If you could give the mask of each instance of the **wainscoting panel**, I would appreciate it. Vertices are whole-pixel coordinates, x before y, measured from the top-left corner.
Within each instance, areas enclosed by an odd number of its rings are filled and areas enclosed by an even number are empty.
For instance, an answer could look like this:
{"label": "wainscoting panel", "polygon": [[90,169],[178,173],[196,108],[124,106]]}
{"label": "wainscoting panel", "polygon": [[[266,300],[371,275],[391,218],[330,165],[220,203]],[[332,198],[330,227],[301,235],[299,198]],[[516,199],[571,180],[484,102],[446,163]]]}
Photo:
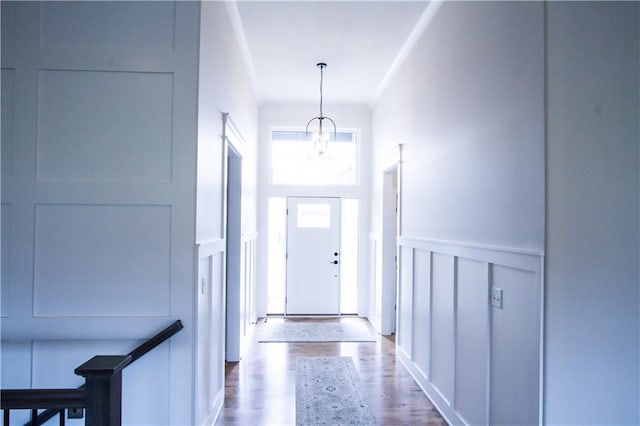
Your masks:
{"label": "wainscoting panel", "polygon": [[2,180],[6,185],[6,180],[12,178],[13,174],[13,160],[12,162],[14,113],[15,108],[14,97],[15,69],[7,68],[3,67],[0,73],[1,77],[1,118],[1,142]]}
{"label": "wainscoting panel", "polygon": [[456,408],[466,423],[476,425],[488,424],[487,413],[488,395],[487,386],[488,382],[487,371],[489,351],[489,325],[488,321],[489,299],[489,292],[487,266],[484,262],[463,258],[459,258],[457,264],[456,359],[456,377],[455,396]]}
{"label": "wainscoting panel", "polygon": [[539,356],[540,349],[538,337],[540,330],[539,312],[540,296],[534,272],[501,265],[492,265],[491,277],[493,288],[501,288],[503,296],[502,308],[491,307],[491,389],[490,424],[534,424],[538,422]]}
{"label": "wainscoting panel", "polygon": [[431,329],[430,325],[431,311],[431,254],[427,251],[404,247],[402,247],[403,252],[410,250],[414,251],[413,273],[414,271],[413,282],[414,293],[413,296],[413,329],[412,344],[413,354],[412,359],[418,368],[425,377],[430,377],[430,355]]}
{"label": "wainscoting panel", "polygon": [[[401,320],[397,338],[398,356],[450,424],[480,425],[489,424],[541,424],[539,411],[542,385],[539,378],[543,366],[541,358],[542,327],[540,321],[542,309],[542,253],[414,238],[400,237],[400,300],[398,316]],[[502,302],[491,305],[492,288],[502,292]],[[412,304],[407,305],[405,297],[412,294]],[[409,319],[410,325],[402,324]]]}
{"label": "wainscoting panel", "polygon": [[[49,317],[170,316],[171,206],[83,205],[51,205],[37,204],[36,209],[35,233],[34,292],[33,308],[34,316]],[[58,294],[68,294],[68,298],[60,299]],[[50,302],[57,299],[57,303]]]}
{"label": "wainscoting panel", "polygon": [[[257,320],[257,316],[255,303],[256,281],[255,277],[256,265],[256,253],[257,233],[253,233],[243,234],[242,239],[241,264],[241,312],[241,335],[244,339],[250,328]],[[241,349],[243,342],[241,338]]]}
{"label": "wainscoting panel", "polygon": [[198,302],[196,329],[195,401],[196,419],[196,424],[213,424],[224,402],[225,316],[225,289],[223,261],[226,248],[225,240],[221,239],[198,245],[198,265],[196,291]]}
{"label": "wainscoting panel", "polygon": [[173,73],[111,72],[55,70],[39,70],[38,85],[37,180],[127,181],[166,182],[171,181],[173,102]]}
{"label": "wainscoting panel", "polygon": [[140,2],[101,2],[94,5],[71,5],[67,2],[42,2],[40,6],[40,47],[49,48],[80,48],[143,49],[174,50],[175,5],[171,2]]}
{"label": "wainscoting panel", "polygon": [[[13,347],[23,341],[34,342],[36,352],[23,355],[38,362],[24,371],[28,378],[27,387],[38,386],[47,380],[45,363],[54,356],[47,340],[69,349],[69,360],[80,346],[91,356],[108,349],[113,353],[153,335],[179,318],[185,328],[160,347],[124,371],[125,394],[134,385],[125,402],[124,424],[194,424],[195,302],[194,275],[197,262],[194,246],[195,217],[197,104],[200,4],[195,2],[2,2],[2,203],[10,205],[10,222],[11,242],[4,241],[2,264],[2,302],[10,314],[2,320],[1,358],[4,369]],[[140,380],[134,378],[138,369],[153,368],[154,373],[140,372]],[[63,386],[51,379],[50,386]],[[116,342],[107,348],[102,342]]]}
{"label": "wainscoting panel", "polygon": [[[18,389],[31,388],[32,354],[32,348],[33,344],[31,340],[21,340],[19,341],[2,341],[2,367],[0,375],[2,389]],[[30,420],[30,412],[22,410],[16,410],[11,412],[11,424],[23,425]]]}
{"label": "wainscoting panel", "polygon": [[381,236],[379,235],[370,234],[370,244],[371,250],[370,254],[373,289],[371,296],[371,305],[372,307],[369,316],[370,321],[379,333],[381,330],[381,315],[382,293],[382,243]]}
{"label": "wainscoting panel", "polygon": [[397,344],[407,355],[411,356],[412,350],[413,301],[414,297],[413,278],[413,249],[409,248],[400,248],[400,268],[398,292],[397,323]]}
{"label": "wainscoting panel", "polygon": [[10,204],[6,203],[2,203],[0,206],[1,228],[0,226],[1,237],[0,245],[2,268],[1,267],[0,304],[0,317],[7,318],[10,314],[10,306],[9,302],[10,298],[9,292],[11,287],[10,284],[10,267],[11,269],[10,256],[11,250],[10,250],[12,231],[12,209]]}
{"label": "wainscoting panel", "polygon": [[453,376],[455,358],[454,357],[454,294],[455,290],[454,273],[454,256],[437,253],[432,254],[432,275],[431,334],[431,382],[450,405],[453,400],[454,385]]}

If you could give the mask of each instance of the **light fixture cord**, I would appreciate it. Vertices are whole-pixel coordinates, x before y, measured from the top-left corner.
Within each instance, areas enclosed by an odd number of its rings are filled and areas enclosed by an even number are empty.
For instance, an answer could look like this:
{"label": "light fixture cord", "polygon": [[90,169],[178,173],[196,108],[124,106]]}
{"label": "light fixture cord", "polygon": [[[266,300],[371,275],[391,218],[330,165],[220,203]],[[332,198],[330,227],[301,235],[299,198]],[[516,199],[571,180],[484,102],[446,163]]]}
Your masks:
{"label": "light fixture cord", "polygon": [[324,66],[320,66],[321,79],[320,80],[320,116],[322,119],[323,115],[323,70]]}

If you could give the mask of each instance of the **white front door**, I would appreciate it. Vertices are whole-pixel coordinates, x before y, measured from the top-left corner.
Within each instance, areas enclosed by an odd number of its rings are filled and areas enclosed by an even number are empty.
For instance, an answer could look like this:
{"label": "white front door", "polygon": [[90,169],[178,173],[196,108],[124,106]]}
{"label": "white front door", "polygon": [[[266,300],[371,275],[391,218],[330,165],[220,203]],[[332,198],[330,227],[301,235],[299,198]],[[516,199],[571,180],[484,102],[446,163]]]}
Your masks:
{"label": "white front door", "polygon": [[321,198],[289,197],[287,203],[288,212],[287,221],[287,266],[286,313],[290,315],[339,315],[340,297],[340,222],[341,200],[337,198]]}

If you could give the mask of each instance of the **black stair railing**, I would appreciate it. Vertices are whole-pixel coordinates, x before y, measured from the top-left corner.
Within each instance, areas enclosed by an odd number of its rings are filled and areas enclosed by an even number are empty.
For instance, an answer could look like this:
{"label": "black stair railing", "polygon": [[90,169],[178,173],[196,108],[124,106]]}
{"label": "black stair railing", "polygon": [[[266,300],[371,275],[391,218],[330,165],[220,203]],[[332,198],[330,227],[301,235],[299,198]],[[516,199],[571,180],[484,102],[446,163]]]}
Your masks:
{"label": "black stair railing", "polygon": [[[178,320],[137,347],[127,355],[107,356],[95,356],[75,369],[75,374],[85,377],[85,384],[76,389],[18,389],[1,391],[1,408],[3,412],[4,425],[9,426],[11,410],[24,409],[31,410],[31,421],[24,426],[40,426],[59,414],[59,425],[65,426],[65,410],[75,413],[73,417],[77,417],[78,410],[86,409],[85,424],[93,426],[119,426],[121,422],[122,384],[122,370],[171,337],[183,328],[182,322]],[[43,413],[38,413],[38,409],[44,409]]]}

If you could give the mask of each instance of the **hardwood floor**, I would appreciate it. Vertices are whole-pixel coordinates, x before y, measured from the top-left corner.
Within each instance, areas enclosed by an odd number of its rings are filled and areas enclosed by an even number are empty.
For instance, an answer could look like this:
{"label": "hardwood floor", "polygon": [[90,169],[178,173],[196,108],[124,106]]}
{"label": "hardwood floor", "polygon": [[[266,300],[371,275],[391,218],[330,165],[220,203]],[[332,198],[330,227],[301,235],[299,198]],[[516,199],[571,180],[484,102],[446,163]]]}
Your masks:
{"label": "hardwood floor", "polygon": [[[296,358],[304,356],[351,356],[360,376],[362,388],[380,425],[446,425],[446,423],[395,356],[395,343],[393,338],[378,336],[376,342],[304,343],[257,343],[263,323],[262,319],[255,327],[240,363],[228,363],[226,367],[225,403],[216,425],[263,425],[276,426],[295,425],[295,378]],[[309,320],[299,319],[268,318],[269,321],[359,321],[355,318]]]}

